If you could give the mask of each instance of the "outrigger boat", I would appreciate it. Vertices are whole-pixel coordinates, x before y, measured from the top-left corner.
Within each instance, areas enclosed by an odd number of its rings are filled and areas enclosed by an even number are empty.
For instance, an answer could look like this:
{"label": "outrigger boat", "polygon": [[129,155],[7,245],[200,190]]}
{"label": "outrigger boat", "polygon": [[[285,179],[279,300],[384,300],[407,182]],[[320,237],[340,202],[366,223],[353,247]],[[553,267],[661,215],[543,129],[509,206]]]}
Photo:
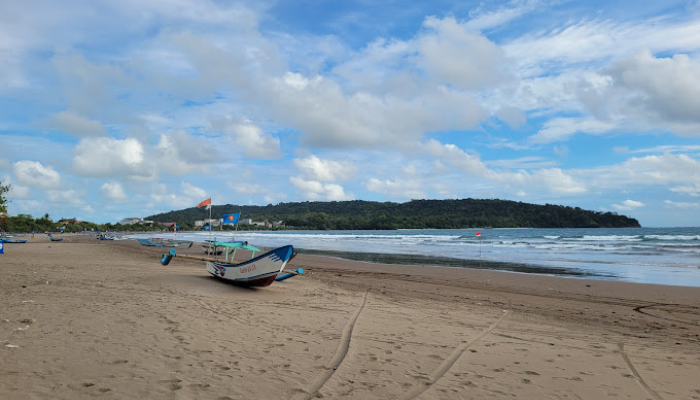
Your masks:
{"label": "outrigger boat", "polygon": [[11,239],[3,238],[1,239],[0,240],[4,243],[25,243],[28,241],[25,239]]}
{"label": "outrigger boat", "polygon": [[[212,276],[238,285],[263,287],[268,286],[277,280],[282,280],[303,273],[303,269],[299,268],[293,271],[284,272],[283,270],[289,260],[295,256],[292,245],[288,245],[277,248],[255,257],[255,253],[262,250],[241,241],[234,242],[214,242],[213,245],[225,249],[225,255],[223,261],[210,258],[186,255],[177,255],[175,249],[171,249],[169,253],[162,255],[161,265],[168,265],[173,257],[192,259],[206,261],[206,269]],[[240,263],[234,263],[235,254],[238,249],[244,249],[252,252],[251,259]]]}
{"label": "outrigger boat", "polygon": [[171,239],[137,239],[141,244],[145,246],[156,247],[174,247],[183,246],[188,248],[192,246],[193,242],[189,241],[175,241]]}
{"label": "outrigger boat", "polygon": [[221,255],[223,252],[224,248],[216,246],[216,241],[214,240],[204,240],[206,241],[202,244],[203,248],[205,254],[212,255]]}

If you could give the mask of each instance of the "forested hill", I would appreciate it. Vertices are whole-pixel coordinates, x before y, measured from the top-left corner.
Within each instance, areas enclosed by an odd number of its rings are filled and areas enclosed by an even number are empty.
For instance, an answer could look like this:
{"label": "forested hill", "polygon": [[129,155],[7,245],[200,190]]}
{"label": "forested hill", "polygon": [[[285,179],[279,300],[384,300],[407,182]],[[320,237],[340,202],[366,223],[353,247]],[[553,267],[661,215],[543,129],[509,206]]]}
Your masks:
{"label": "forested hill", "polygon": [[[241,212],[241,218],[251,218],[255,221],[283,221],[286,226],[291,228],[321,230],[375,230],[398,229],[451,229],[485,227],[504,228],[580,228],[603,227],[640,227],[636,219],[608,212],[604,213],[557,205],[538,205],[512,201],[464,199],[460,200],[415,200],[404,203],[360,201],[280,203],[276,205],[258,206],[224,205],[213,205],[211,218],[221,218],[224,213]],[[177,222],[185,227],[194,225],[194,221],[208,218],[208,210],[193,207],[150,216],[146,219],[162,222]]]}

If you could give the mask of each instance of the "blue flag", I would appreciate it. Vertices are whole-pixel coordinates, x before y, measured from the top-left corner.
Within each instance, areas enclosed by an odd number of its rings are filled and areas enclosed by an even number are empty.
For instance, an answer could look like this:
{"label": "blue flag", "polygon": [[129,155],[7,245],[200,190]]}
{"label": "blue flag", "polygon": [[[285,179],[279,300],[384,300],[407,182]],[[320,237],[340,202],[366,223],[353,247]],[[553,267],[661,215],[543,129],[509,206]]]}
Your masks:
{"label": "blue flag", "polygon": [[0,242],[0,254],[4,254],[4,246],[3,248],[4,243],[1,239]]}
{"label": "blue flag", "polygon": [[235,212],[237,213],[225,214],[223,216],[223,223],[226,224],[238,224],[240,213],[241,212]]}
{"label": "blue flag", "polygon": [[204,228],[205,231],[209,231],[211,230],[211,226],[210,225],[206,225]]}

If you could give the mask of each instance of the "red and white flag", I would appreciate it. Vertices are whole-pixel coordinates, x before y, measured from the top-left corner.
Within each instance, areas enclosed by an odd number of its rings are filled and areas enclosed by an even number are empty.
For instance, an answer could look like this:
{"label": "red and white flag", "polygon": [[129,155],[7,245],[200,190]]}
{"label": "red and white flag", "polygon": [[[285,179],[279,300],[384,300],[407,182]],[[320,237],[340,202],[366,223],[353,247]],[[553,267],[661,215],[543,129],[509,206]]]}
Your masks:
{"label": "red and white flag", "polygon": [[479,237],[481,236],[481,232],[480,231],[476,233],[476,236]]}
{"label": "red and white flag", "polygon": [[209,208],[211,207],[211,198],[209,198],[203,201],[198,204],[197,208],[200,208],[204,206],[208,206],[206,207]]}

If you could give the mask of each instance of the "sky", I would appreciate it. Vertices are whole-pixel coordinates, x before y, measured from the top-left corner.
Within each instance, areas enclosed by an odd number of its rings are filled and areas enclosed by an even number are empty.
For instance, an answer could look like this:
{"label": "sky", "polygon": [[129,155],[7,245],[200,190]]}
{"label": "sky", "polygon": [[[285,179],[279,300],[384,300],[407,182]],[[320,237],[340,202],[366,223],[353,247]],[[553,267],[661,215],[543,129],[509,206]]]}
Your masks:
{"label": "sky", "polygon": [[625,215],[638,219],[642,226],[700,226],[700,1],[606,1],[526,0],[499,1],[297,0],[216,1],[208,0],[7,0],[0,2],[0,182],[11,185],[7,212],[106,223],[191,207],[211,196],[213,204],[267,205],[285,202],[358,200],[404,202],[414,199],[502,199],[538,204],[556,204]]}

